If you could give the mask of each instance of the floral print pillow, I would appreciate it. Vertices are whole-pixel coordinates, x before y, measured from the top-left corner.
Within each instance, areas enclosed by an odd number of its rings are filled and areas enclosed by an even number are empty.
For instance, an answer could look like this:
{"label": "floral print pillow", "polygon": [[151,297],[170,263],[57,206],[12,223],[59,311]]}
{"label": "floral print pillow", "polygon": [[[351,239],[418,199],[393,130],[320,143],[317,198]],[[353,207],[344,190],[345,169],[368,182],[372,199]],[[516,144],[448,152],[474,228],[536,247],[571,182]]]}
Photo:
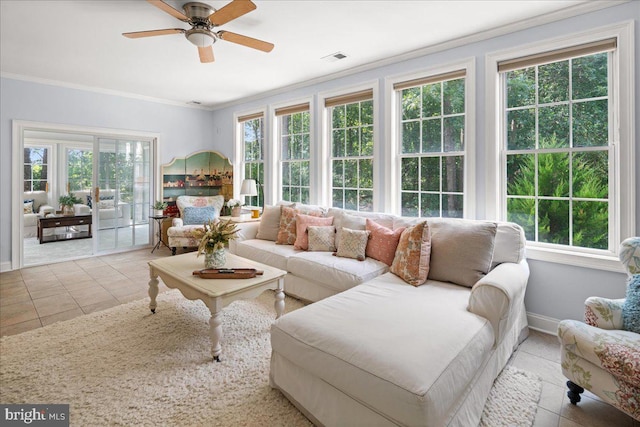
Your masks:
{"label": "floral print pillow", "polygon": [[429,227],[426,220],[404,230],[401,235],[390,270],[393,273],[397,275],[406,282],[414,286],[419,286],[426,282],[428,275],[431,250],[431,236]]}
{"label": "floral print pillow", "polygon": [[296,215],[300,212],[294,208],[288,207],[283,207],[281,211],[280,221],[280,225],[276,241],[276,244],[285,245],[294,245],[296,238]]}
{"label": "floral print pillow", "polygon": [[633,237],[625,239],[621,244],[619,256],[620,260],[626,269],[629,275],[640,274],[640,237]]}

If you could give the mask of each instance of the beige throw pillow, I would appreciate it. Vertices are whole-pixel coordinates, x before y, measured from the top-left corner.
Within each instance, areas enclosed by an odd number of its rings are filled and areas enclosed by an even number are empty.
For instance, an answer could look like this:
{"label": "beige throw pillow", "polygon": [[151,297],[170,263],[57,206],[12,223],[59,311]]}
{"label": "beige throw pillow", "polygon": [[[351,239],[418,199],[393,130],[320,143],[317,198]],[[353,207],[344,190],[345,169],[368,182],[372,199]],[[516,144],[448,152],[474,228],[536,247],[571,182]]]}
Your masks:
{"label": "beige throw pillow", "polygon": [[256,237],[258,239],[276,241],[277,239],[280,226],[281,206],[265,206],[260,222],[258,231]]}
{"label": "beige throw pillow", "polygon": [[331,226],[307,226],[308,238],[308,251],[336,252],[335,239],[335,227],[331,225]]}
{"label": "beige throw pillow", "polygon": [[471,287],[489,272],[493,255],[497,223],[483,221],[457,220],[442,220],[431,225],[431,257],[429,275],[429,279],[455,283],[464,286]]}
{"label": "beige throw pillow", "polygon": [[369,231],[363,230],[354,230],[343,227],[338,240],[336,256],[356,259],[360,261],[364,261],[366,256],[366,248],[370,233]]}

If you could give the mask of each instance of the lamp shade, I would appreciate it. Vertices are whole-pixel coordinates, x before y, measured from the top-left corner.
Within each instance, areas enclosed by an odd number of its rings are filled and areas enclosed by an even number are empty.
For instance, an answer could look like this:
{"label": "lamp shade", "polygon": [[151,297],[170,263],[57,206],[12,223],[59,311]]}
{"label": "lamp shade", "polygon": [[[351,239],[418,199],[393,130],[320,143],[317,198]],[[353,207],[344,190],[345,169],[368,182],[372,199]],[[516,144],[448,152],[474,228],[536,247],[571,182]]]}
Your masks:
{"label": "lamp shade", "polygon": [[240,195],[254,196],[258,196],[256,180],[252,179],[244,179],[242,183],[240,191]]}

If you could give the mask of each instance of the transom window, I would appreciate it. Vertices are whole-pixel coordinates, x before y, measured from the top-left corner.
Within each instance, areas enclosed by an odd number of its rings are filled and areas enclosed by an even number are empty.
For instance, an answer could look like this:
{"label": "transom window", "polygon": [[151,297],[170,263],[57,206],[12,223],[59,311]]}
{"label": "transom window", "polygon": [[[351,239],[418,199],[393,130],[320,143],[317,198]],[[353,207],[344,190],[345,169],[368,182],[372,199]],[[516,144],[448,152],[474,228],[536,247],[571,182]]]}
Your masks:
{"label": "transom window", "polygon": [[595,249],[610,249],[610,223],[613,196],[610,166],[613,152],[612,135],[613,112],[611,108],[611,58],[615,43],[614,38],[587,48],[583,46],[547,54],[498,64],[503,84],[504,119],[503,123],[504,147],[503,153],[506,207],[506,219],[522,225],[528,241]]}
{"label": "transom window", "polygon": [[293,202],[310,203],[310,181],[310,122],[309,103],[276,109],[281,146],[280,155],[281,180],[280,185],[282,199]]}
{"label": "transom window", "polygon": [[[243,155],[244,163],[244,179],[254,179],[260,184],[264,183],[264,117],[262,112],[254,115],[239,117],[238,120],[241,126]],[[246,203],[253,206],[263,206],[264,193],[258,190],[258,196],[247,196]]]}
{"label": "transom window", "polygon": [[400,105],[400,121],[399,138],[401,215],[405,216],[432,217],[464,217],[465,135],[465,70],[449,73],[395,84],[394,89],[400,94],[397,98]]}
{"label": "transom window", "polygon": [[332,206],[347,209],[363,211],[373,211],[373,181],[374,143],[373,90],[367,90],[361,92],[325,99],[325,105],[328,109],[330,118],[331,162],[331,176]]}

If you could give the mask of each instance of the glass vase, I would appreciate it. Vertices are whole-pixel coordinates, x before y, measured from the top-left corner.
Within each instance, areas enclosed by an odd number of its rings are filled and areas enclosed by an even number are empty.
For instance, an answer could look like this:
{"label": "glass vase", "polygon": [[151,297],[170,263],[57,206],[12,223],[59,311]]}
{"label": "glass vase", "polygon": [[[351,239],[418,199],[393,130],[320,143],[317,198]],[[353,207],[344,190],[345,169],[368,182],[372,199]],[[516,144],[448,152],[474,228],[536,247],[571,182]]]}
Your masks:
{"label": "glass vase", "polygon": [[224,248],[222,249],[216,249],[212,251],[205,251],[205,268],[220,268],[224,266],[226,262],[226,252]]}

